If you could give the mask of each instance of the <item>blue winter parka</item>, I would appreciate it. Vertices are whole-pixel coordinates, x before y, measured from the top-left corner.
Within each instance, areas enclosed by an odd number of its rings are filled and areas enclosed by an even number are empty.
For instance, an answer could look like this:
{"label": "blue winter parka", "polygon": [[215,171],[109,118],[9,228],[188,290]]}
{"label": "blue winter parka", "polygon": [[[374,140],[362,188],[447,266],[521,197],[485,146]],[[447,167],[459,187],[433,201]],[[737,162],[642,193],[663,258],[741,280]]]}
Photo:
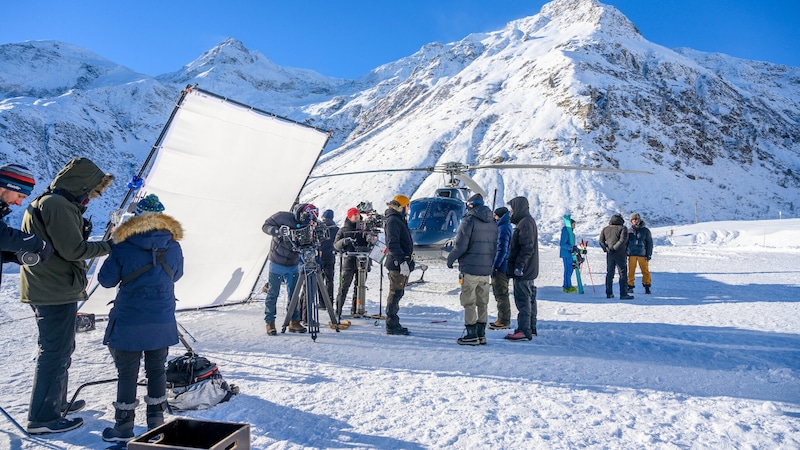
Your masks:
{"label": "blue winter parka", "polygon": [[[114,246],[108,258],[99,271],[98,280],[103,287],[110,288],[118,285],[127,277],[141,268],[152,264],[151,268],[139,276],[121,284],[109,315],[109,321],[103,343],[112,348],[125,351],[142,351],[162,349],[178,343],[178,335],[175,313],[176,301],[173,284],[183,276],[183,256],[179,241],[183,236],[183,230],[179,222],[170,216],[163,214],[146,213],[130,219],[119,226],[113,235]],[[157,250],[163,251],[163,266],[159,260]]]}
{"label": "blue winter parka", "polygon": [[506,212],[503,216],[499,218],[497,222],[498,230],[498,236],[496,252],[493,264],[493,268],[499,272],[506,273],[508,258],[510,251],[510,247],[513,231],[513,227],[510,221],[511,212]]}

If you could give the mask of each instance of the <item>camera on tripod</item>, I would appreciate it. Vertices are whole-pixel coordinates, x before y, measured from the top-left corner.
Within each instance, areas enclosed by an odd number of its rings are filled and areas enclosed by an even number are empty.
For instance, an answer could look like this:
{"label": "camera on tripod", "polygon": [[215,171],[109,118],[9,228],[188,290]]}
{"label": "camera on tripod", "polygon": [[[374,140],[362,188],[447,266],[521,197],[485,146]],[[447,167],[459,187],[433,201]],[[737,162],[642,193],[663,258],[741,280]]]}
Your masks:
{"label": "camera on tripod", "polygon": [[327,239],[331,236],[328,227],[323,224],[316,223],[297,229],[288,229],[288,238],[294,243],[296,247],[303,248],[314,248],[319,247],[322,241]]}

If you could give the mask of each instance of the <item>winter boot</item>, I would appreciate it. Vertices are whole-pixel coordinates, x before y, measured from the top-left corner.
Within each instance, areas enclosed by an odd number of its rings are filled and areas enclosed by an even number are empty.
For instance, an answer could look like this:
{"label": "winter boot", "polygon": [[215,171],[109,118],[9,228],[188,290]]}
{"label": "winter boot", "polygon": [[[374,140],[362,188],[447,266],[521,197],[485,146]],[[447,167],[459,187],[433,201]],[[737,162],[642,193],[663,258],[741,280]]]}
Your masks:
{"label": "winter boot", "polygon": [[116,410],[115,415],[115,426],[105,428],[102,433],[102,440],[108,442],[126,442],[130,440],[134,437],[134,427],[135,409],[139,401],[132,403],[122,403],[114,402],[113,404]]}
{"label": "winter boot", "polygon": [[289,324],[288,330],[293,333],[303,333],[307,332],[307,328],[303,326],[300,322],[295,320],[291,320]]}
{"label": "winter boot", "polygon": [[476,333],[479,340],[479,344],[482,345],[486,345],[487,343],[486,337],[485,333],[487,324],[485,323],[477,322],[476,325]]}
{"label": "winter boot", "polygon": [[622,300],[633,300],[634,298],[635,297],[629,294],[624,294],[620,296],[621,301]]}
{"label": "winter boot", "polygon": [[645,294],[651,294],[650,287],[650,285],[646,285],[644,286],[645,290]]}
{"label": "winter boot", "polygon": [[465,335],[457,339],[457,343],[460,345],[468,345],[475,346],[480,345],[480,340],[477,334],[477,323],[472,325],[465,325],[466,331]]}
{"label": "winter boot", "polygon": [[268,336],[275,336],[277,335],[277,331],[274,322],[270,322],[266,323],[266,332]]}
{"label": "winter boot", "polygon": [[491,331],[492,330],[510,329],[510,324],[504,323],[502,322],[498,319],[497,321],[490,323],[489,323],[488,327]]}
{"label": "winter boot", "polygon": [[146,419],[148,431],[153,429],[163,424],[164,422],[164,411],[167,407],[166,400],[166,396],[158,398],[152,398],[145,395],[145,403],[147,404],[146,411]]}
{"label": "winter boot", "polygon": [[634,291],[634,286],[628,285],[627,288],[627,293],[633,293]]}

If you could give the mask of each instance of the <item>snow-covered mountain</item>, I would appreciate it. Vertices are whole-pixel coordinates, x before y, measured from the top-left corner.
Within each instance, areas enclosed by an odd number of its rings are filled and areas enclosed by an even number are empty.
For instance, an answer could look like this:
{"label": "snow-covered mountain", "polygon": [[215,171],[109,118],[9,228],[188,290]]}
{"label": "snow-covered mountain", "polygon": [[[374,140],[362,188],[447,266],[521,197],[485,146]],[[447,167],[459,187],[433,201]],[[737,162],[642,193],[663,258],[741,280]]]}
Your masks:
{"label": "snow-covered mountain", "polygon": [[[191,84],[253,106],[334,132],[314,174],[372,169],[426,166],[449,161],[474,164],[503,162],[589,166],[651,171],[655,175],[617,174],[555,170],[481,170],[471,174],[499,204],[519,195],[528,196],[544,239],[561,229],[559,216],[568,210],[580,220],[580,233],[595,233],[613,212],[640,212],[652,226],[714,220],[797,217],[800,198],[800,68],[738,59],[686,49],[671,50],[647,41],[620,11],[594,0],[554,0],[536,15],[514,21],[499,31],[470,35],[455,43],[428,43],[413,55],[379,67],[353,81],[327,77],[310,70],[281,67],[230,38],[177,71],[154,78],[132,72],[86,50],[51,40],[0,45],[0,162],[16,161],[30,166],[41,180],[49,179],[71,156],[88,156],[119,177],[116,194],[91,206],[102,217],[120,200],[126,179],[133,175],[156,140],[182,87]],[[385,174],[314,179],[306,187],[301,198],[340,213],[362,199],[381,205],[398,192],[415,197],[427,196],[443,182],[441,175],[418,172],[394,172]]]}

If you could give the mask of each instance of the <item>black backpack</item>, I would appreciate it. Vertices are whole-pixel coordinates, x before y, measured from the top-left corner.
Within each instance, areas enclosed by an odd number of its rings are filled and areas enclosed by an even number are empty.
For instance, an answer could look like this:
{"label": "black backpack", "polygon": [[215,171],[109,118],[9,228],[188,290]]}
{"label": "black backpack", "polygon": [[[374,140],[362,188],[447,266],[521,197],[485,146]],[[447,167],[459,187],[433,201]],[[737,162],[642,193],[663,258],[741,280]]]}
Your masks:
{"label": "black backpack", "polygon": [[198,355],[192,352],[187,352],[185,355],[174,358],[167,363],[166,372],[168,387],[183,387],[191,385],[206,379],[217,377],[221,377],[217,365],[206,358]]}

